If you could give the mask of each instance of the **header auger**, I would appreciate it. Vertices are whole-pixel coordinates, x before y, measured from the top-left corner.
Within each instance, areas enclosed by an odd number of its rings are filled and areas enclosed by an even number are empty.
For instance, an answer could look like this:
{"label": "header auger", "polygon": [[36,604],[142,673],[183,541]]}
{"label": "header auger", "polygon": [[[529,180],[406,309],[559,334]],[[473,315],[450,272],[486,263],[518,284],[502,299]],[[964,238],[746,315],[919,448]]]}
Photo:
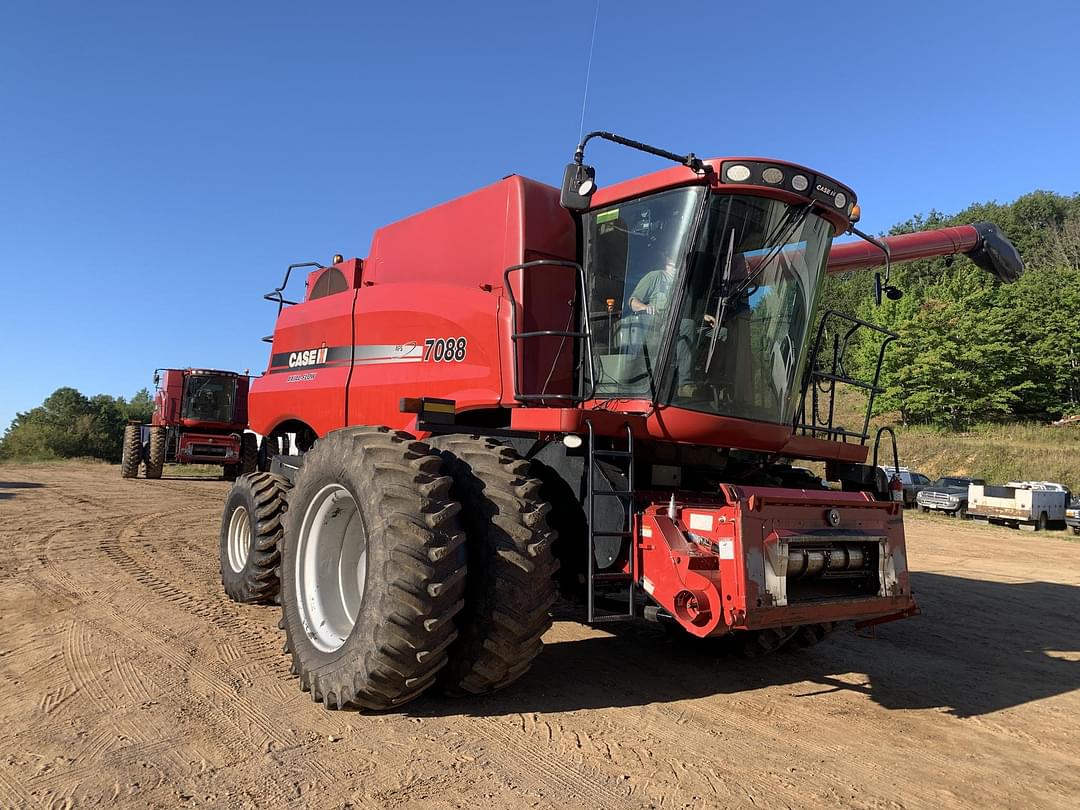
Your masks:
{"label": "header auger", "polygon": [[[901,509],[867,455],[878,450],[867,419],[859,427],[834,425],[832,401],[839,384],[879,393],[878,379],[853,379],[842,359],[851,336],[861,330],[885,348],[897,335],[839,312],[819,313],[825,273],[963,251],[1007,281],[1021,269],[1015,250],[989,225],[830,247],[835,237],[858,230],[855,192],[828,176],[789,162],[754,158],[697,159],[598,132],[600,136],[680,164],[602,189],[580,146],[559,190],[516,175],[376,231],[368,257],[313,265],[302,302],[286,306],[283,283],[270,297],[280,305],[268,367],[251,387],[250,424],[264,437],[270,469],[238,479],[226,503],[221,536],[223,581],[232,597],[256,602],[280,597],[288,649],[302,686],[328,705],[381,709],[400,705],[434,684],[453,693],[484,693],[516,681],[538,653],[555,595],[580,603],[586,622],[658,620],[698,637],[726,636],[750,655],[818,641],[842,620],[877,624],[917,613],[909,581]],[[825,461],[830,488],[794,460]]]}

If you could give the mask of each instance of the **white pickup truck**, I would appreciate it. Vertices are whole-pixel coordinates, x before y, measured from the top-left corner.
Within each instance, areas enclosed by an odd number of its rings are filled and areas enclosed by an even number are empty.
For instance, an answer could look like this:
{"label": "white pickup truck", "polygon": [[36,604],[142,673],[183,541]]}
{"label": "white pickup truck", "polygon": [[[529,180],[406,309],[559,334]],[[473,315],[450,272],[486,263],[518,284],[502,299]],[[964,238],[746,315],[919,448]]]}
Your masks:
{"label": "white pickup truck", "polygon": [[968,495],[968,514],[973,520],[984,523],[994,522],[1028,530],[1045,530],[1051,525],[1062,525],[1065,519],[1065,510],[1070,498],[1069,490],[1062,485],[1048,482],[1011,482],[1004,486],[970,484]]}

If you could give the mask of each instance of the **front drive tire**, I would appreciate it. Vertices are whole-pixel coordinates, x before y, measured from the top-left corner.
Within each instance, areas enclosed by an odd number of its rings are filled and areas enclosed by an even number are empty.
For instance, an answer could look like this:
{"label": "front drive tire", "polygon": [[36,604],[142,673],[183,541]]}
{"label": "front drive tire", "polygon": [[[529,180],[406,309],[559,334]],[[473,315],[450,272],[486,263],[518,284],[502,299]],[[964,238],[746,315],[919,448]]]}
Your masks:
{"label": "front drive tire", "polygon": [[225,592],[232,600],[243,603],[267,603],[275,601],[279,592],[279,543],[283,535],[283,520],[287,507],[287,495],[291,486],[286,478],[265,473],[256,473],[239,477],[230,489],[226,498],[219,538],[220,573]]}
{"label": "front drive tire", "polygon": [[508,686],[526,673],[543,648],[541,638],[551,625],[549,610],[558,595],[554,576],[559,566],[552,549],[556,533],[548,525],[547,516],[552,507],[540,496],[542,482],[530,475],[530,464],[512,448],[484,438],[453,435],[431,439],[431,447],[441,453],[454,482],[449,495],[461,504],[468,549],[465,606],[456,619],[460,637],[449,650],[449,663],[438,679],[444,691],[450,694],[482,694]]}
{"label": "front drive tire", "polygon": [[121,474],[122,478],[133,478],[137,477],[142,458],[142,449],[139,425],[127,425],[124,430],[122,447]]}
{"label": "front drive tire", "polygon": [[282,545],[281,585],[282,619],[293,667],[303,689],[330,708],[390,709],[414,698],[431,685],[447,660],[447,650],[458,635],[453,619],[462,608],[465,576],[464,537],[457,516],[462,507],[449,497],[451,478],[443,474],[443,461],[423,443],[385,428],[359,427],[334,431],[323,438],[307,453],[289,497],[289,513]]}
{"label": "front drive tire", "polygon": [[145,475],[147,479],[160,479],[162,474],[165,461],[167,437],[166,427],[152,427],[150,430],[149,447],[145,464]]}

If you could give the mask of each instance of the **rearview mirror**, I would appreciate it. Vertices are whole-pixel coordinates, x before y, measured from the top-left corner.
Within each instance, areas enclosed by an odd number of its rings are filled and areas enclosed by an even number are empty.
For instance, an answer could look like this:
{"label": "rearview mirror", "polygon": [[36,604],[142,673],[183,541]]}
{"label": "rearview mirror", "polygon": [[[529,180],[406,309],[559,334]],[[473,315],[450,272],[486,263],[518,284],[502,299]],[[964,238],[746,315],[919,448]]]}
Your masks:
{"label": "rearview mirror", "polygon": [[595,171],[593,167],[575,162],[567,165],[564,174],[560,197],[561,206],[572,211],[581,211],[589,208],[591,197],[596,190]]}

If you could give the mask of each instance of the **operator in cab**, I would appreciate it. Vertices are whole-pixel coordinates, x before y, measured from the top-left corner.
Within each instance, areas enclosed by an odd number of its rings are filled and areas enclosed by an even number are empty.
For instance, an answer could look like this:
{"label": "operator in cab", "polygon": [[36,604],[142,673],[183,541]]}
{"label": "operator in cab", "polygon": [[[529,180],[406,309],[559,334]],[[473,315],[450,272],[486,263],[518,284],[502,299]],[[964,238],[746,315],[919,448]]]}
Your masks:
{"label": "operator in cab", "polygon": [[[677,273],[677,265],[674,257],[669,256],[664,259],[662,267],[645,273],[635,286],[629,300],[629,307],[637,316],[648,318],[660,316],[649,328],[659,328],[672,301],[672,289]],[[692,396],[694,387],[691,378],[692,349],[696,330],[693,319],[683,318],[680,322],[676,346],[677,382],[680,396]],[[704,314],[705,327],[715,323],[712,315]]]}

